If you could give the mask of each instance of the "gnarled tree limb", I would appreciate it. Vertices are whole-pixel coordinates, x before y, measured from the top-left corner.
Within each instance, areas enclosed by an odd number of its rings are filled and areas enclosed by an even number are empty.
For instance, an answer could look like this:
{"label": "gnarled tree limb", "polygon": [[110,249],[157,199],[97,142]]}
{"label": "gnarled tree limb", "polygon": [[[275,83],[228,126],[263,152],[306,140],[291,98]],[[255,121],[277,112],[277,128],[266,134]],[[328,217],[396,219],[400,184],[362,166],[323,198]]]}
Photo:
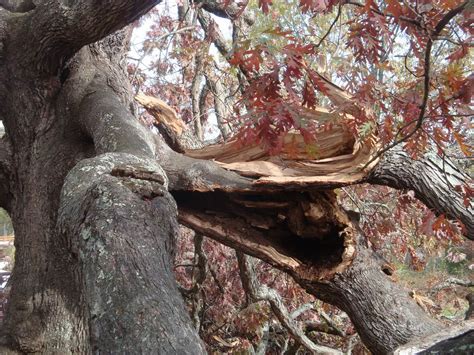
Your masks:
{"label": "gnarled tree limb", "polygon": [[122,28],[139,18],[160,2],[160,0],[83,0],[77,1],[65,0],[46,0],[37,3],[36,9],[23,18],[24,41],[34,56],[34,61],[39,70],[52,74],[56,72],[70,57],[82,47],[88,44],[93,43]]}
{"label": "gnarled tree limb", "polygon": [[[73,343],[80,337],[90,344],[90,350],[99,353],[154,353],[158,348],[165,353],[187,353],[191,347],[195,353],[205,353],[203,345],[189,322],[189,318],[177,289],[171,268],[172,262],[171,257],[177,225],[175,217],[177,212],[175,203],[162,183],[123,176],[113,176],[113,170],[125,166],[146,169],[155,162],[128,154],[118,153],[109,153],[81,161],[69,174],[62,192],[58,223],[61,234],[56,242],[71,253],[71,260],[65,264],[61,274],[70,273],[69,287],[76,290],[76,305],[87,304],[88,314],[77,313],[77,317],[84,317],[82,327],[77,327],[78,319],[51,319],[47,329],[63,344]],[[72,329],[78,329],[73,335],[59,330],[66,326],[66,321]],[[72,339],[63,339],[69,335]]]}
{"label": "gnarled tree limb", "polygon": [[394,149],[385,153],[384,157],[367,180],[370,183],[385,185],[398,189],[409,189],[415,191],[415,196],[438,215],[444,214],[449,218],[461,220],[466,229],[466,235],[470,240],[474,239],[474,207],[472,201],[467,201],[468,205],[464,205],[464,198],[457,188],[470,183],[470,179],[451,162],[447,160],[443,160],[434,154],[429,154],[416,160],[410,158],[408,154],[400,149]]}

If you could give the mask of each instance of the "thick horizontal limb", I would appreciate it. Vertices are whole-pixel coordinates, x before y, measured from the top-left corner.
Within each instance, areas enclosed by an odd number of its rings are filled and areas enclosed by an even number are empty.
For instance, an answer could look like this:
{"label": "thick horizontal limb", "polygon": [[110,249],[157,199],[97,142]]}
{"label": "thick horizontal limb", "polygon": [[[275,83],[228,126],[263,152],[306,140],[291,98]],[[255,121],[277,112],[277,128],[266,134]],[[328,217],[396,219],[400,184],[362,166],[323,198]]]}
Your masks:
{"label": "thick horizontal limb", "polygon": [[[310,220],[314,221],[317,213],[310,217],[312,211],[327,211],[329,206],[314,207],[306,209],[306,221],[298,220],[298,215],[303,217],[305,213],[300,214],[288,206],[296,207],[297,201],[302,202],[303,195],[295,193],[293,199],[288,195],[284,196],[282,201],[274,201],[275,197],[280,194],[251,196],[241,195],[228,200],[223,194],[215,193],[207,197],[201,193],[172,192],[179,206],[179,222],[201,233],[226,245],[263,260],[292,276],[306,291],[325,302],[333,304],[348,313],[362,339],[372,352],[379,354],[389,353],[399,346],[418,336],[438,331],[442,326],[423,311],[409,295],[409,292],[392,281],[384,271],[387,265],[362,243],[362,237],[359,230],[349,223],[343,229],[343,218],[337,223],[337,213],[332,214],[332,220],[334,231],[324,235],[324,226],[312,228]],[[239,204],[245,204],[246,208],[239,208]]]}

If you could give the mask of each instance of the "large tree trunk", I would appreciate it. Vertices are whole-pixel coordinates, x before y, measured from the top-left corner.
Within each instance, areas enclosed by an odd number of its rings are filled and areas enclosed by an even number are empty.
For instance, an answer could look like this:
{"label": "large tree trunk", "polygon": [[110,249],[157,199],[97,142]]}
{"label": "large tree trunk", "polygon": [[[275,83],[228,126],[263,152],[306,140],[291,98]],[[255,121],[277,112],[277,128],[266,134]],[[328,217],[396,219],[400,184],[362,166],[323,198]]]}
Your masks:
{"label": "large tree trunk", "polygon": [[[166,177],[155,161],[152,139],[137,122],[132,113],[133,108],[127,79],[121,66],[130,31],[122,31],[95,45],[83,48],[68,64],[51,73],[56,51],[44,61],[26,54],[36,50],[27,39],[35,28],[29,27],[42,23],[42,15],[64,15],[53,12],[72,9],[55,7],[56,2],[44,3],[35,10],[24,15],[39,21],[17,21],[0,8],[0,14],[7,20],[0,23],[0,28],[10,37],[4,38],[0,66],[1,117],[6,127],[2,157],[2,193],[2,201],[11,214],[15,231],[16,262],[12,274],[10,300],[2,329],[2,353],[8,351],[51,353],[155,353],[203,353],[204,349],[190,321],[173,276],[171,255],[176,226],[177,205],[166,190]],[[125,167],[144,167],[146,177],[114,176],[113,169]],[[128,11],[133,2],[124,2],[124,7],[118,2],[108,10]],[[146,7],[135,4],[128,21],[138,16]],[[46,61],[46,68],[38,69]],[[105,24],[113,28],[118,24]],[[60,56],[59,63],[67,59]]]}
{"label": "large tree trunk", "polygon": [[[267,188],[219,167],[211,162],[195,160],[173,152],[138,123],[123,68],[123,50],[130,33],[124,31],[90,45],[134,20],[159,1],[123,0],[106,1],[84,0],[75,2],[49,0],[45,1],[0,1],[0,116],[7,129],[0,146],[0,203],[10,211],[15,229],[16,263],[13,271],[11,296],[1,336],[2,352],[77,353],[203,353],[204,349],[190,321],[172,275],[170,255],[177,224],[176,199],[180,212],[180,220],[200,232],[269,262],[292,275],[308,291],[348,312],[365,342],[375,353],[386,353],[416,337],[439,329],[440,325],[429,318],[412,299],[382,272],[382,267],[360,241],[360,232],[337,205],[331,192],[289,191],[291,187]],[[1,7],[6,2],[9,10],[28,12],[15,15]]]}

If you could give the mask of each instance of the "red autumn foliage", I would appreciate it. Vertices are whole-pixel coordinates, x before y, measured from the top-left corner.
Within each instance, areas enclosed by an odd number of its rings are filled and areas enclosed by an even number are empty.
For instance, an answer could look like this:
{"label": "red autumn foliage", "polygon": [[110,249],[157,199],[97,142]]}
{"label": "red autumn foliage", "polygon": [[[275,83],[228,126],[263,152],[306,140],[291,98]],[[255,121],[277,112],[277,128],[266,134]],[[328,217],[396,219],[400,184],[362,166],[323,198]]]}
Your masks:
{"label": "red autumn foliage", "polygon": [[[196,70],[196,53],[205,48],[204,66],[211,69],[215,79],[229,89],[218,99],[234,108],[225,119],[243,144],[261,143],[273,154],[280,153],[283,135],[293,130],[300,131],[309,147],[313,141],[315,129],[330,126],[331,122],[302,120],[301,109],[320,105],[335,111],[342,110],[327,99],[328,87],[321,74],[350,93],[359,105],[370,108],[371,113],[358,115],[352,131],[360,132],[359,127],[370,127],[387,148],[396,142],[415,159],[430,151],[436,151],[441,157],[472,158],[472,103],[474,76],[468,67],[472,59],[473,9],[460,9],[464,1],[452,0],[366,1],[300,0],[296,9],[286,9],[287,13],[281,13],[276,1],[259,0],[256,22],[271,18],[274,25],[258,30],[252,37],[232,42],[232,52],[218,59],[208,49],[211,41],[215,40],[219,26],[211,23],[210,31],[201,30],[177,32],[187,27],[186,23],[161,12],[153,15],[156,25],[152,26],[143,45],[141,55],[149,48],[156,48],[156,55],[148,69],[136,62],[129,65],[129,72],[135,86],[165,100],[188,122],[195,122],[189,97]],[[414,198],[413,191],[396,192],[387,188],[361,185],[339,191],[339,198],[347,207],[361,212],[361,225],[370,245],[392,263],[414,270],[422,270],[429,262],[459,246],[462,226],[444,216],[437,216]],[[205,307],[201,315],[201,334],[210,349],[223,352],[235,350],[232,346],[243,348],[261,341],[261,325],[273,317],[263,304],[256,310],[247,308],[233,251],[206,239],[203,249],[208,259],[208,273],[202,287]],[[257,268],[261,283],[278,290],[290,311],[314,300],[302,291],[292,280],[261,262]],[[186,235],[179,239],[176,266],[177,279],[183,288],[193,288],[194,250],[191,235]],[[318,303],[319,308],[334,317],[347,334],[351,334],[351,324],[335,309]],[[213,89],[202,98],[205,118],[215,109]],[[471,205],[474,194],[472,186],[454,186],[463,194],[465,207]],[[277,343],[287,341],[281,329],[275,326],[273,350],[278,349]],[[346,345],[342,339],[319,335],[321,341],[342,347]],[[322,320],[316,312],[306,312],[299,321]],[[462,167],[469,167],[466,159],[458,159]],[[237,17],[243,16],[245,5],[239,2],[241,10]],[[226,0],[223,5],[227,10],[234,2]],[[221,339],[245,339],[236,343]]]}

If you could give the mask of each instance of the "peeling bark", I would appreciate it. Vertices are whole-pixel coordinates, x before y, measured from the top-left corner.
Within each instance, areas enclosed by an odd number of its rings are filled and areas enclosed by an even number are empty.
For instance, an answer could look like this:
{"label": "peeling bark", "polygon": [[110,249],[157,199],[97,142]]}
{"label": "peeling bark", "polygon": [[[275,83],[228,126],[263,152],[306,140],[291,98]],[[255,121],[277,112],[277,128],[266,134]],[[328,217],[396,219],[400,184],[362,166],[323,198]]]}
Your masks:
{"label": "peeling bark", "polygon": [[167,140],[180,151],[184,151],[187,156],[199,159],[213,159],[222,167],[236,172],[244,176],[260,178],[254,182],[265,186],[273,185],[297,188],[312,187],[333,187],[342,186],[363,181],[369,174],[377,163],[379,159],[374,159],[378,145],[374,137],[360,142],[348,131],[343,123],[342,118],[353,119],[352,117],[331,112],[323,108],[303,109],[303,113],[312,119],[333,119],[335,123],[330,129],[315,131],[317,158],[308,153],[303,137],[295,132],[288,133],[283,139],[281,153],[277,156],[269,155],[265,149],[257,144],[241,145],[237,139],[232,139],[222,144],[216,144],[203,147],[199,140],[174,111],[159,99],[145,95],[138,95],[137,99],[157,121],[162,123],[168,127],[163,133],[171,135]]}
{"label": "peeling bark", "polygon": [[[408,292],[392,282],[384,272],[385,265],[361,243],[360,232],[355,225],[337,205],[329,193],[305,192],[303,186],[296,178],[289,178],[290,184],[270,179],[243,180],[230,173],[223,174],[218,170],[206,175],[204,184],[193,174],[182,174],[195,164],[195,168],[216,169],[212,162],[198,162],[191,159],[182,157],[173,160],[173,172],[170,176],[170,187],[180,207],[179,222],[220,242],[266,261],[293,276],[308,292],[325,301],[341,308],[349,314],[365,344],[376,353],[388,353],[413,338],[439,330],[442,326],[427,315],[410,297]],[[222,155],[218,159],[242,159],[241,152],[230,145],[228,151],[215,146],[215,152]],[[325,188],[314,180],[306,186]],[[288,193],[288,186],[300,192]],[[174,171],[181,171],[177,177]],[[164,165],[167,172],[169,164]],[[211,147],[197,152],[204,152]],[[210,152],[209,157],[215,154]]]}

